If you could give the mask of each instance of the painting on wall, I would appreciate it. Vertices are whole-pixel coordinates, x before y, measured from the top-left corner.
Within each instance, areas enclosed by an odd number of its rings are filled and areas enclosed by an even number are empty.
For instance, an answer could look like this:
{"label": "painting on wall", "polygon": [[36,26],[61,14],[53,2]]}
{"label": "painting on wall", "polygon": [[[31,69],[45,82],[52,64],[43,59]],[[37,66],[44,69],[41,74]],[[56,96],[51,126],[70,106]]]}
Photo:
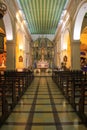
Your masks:
{"label": "painting on wall", "polygon": [[23,62],[23,56],[20,55],[19,58],[19,62]]}

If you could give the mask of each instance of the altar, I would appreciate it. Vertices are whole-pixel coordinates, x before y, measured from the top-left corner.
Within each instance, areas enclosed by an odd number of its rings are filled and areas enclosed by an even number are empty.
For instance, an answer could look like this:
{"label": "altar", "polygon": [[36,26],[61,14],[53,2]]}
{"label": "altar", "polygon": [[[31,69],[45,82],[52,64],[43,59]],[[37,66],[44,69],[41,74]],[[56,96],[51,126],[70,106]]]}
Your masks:
{"label": "altar", "polygon": [[49,66],[49,63],[45,60],[41,60],[37,62],[37,69],[41,69],[40,70],[45,72],[47,68],[48,70]]}
{"label": "altar", "polygon": [[46,60],[44,54],[45,56],[45,49],[43,48],[41,48],[41,59],[37,61],[37,69],[40,69],[40,71],[44,71],[45,73],[46,69],[50,68],[49,67],[49,62]]}

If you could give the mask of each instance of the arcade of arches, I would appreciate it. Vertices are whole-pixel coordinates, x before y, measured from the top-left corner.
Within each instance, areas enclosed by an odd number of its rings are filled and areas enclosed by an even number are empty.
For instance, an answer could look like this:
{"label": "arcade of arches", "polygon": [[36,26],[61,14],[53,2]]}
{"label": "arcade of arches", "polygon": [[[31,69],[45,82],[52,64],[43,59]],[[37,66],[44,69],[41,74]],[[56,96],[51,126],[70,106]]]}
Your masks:
{"label": "arcade of arches", "polygon": [[[38,38],[34,40],[31,35],[27,28],[24,20],[22,16],[19,11],[16,2],[15,5],[14,10],[11,8],[14,3],[14,1],[9,3],[5,0],[4,1],[8,7],[8,9],[4,17],[5,18],[0,19],[0,70],[7,70],[26,69],[30,67],[31,68],[36,69],[41,67],[42,64],[42,68],[46,68],[51,69],[55,67],[61,68],[61,63],[65,63],[66,68],[76,70],[84,69],[84,66],[86,70],[87,62],[87,2],[86,0],[80,1],[82,0],[77,0],[77,4],[75,6],[75,0],[71,0],[69,3],[68,7],[66,8],[66,12],[64,16],[62,18],[62,22],[58,26],[57,31],[53,39],[49,40],[51,39],[40,34]],[[71,5],[72,5],[76,7],[72,10],[72,9]],[[80,12],[83,9],[85,13]],[[80,36],[78,38],[77,34],[79,34],[80,32]],[[79,19],[80,23],[76,23],[79,21],[76,19]],[[80,16],[84,15],[83,16],[83,17]],[[78,25],[78,26],[75,25],[79,24]]]}

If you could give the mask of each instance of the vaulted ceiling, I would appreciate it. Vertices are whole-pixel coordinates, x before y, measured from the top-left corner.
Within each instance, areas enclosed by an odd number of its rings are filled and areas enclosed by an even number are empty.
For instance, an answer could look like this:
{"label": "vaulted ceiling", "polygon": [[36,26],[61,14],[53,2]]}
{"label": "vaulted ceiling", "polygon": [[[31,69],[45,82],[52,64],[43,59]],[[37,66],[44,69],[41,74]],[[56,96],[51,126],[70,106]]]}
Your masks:
{"label": "vaulted ceiling", "polygon": [[24,12],[26,21],[27,21],[29,29],[31,34],[55,34],[57,27],[58,27],[58,23],[60,19],[61,14],[64,8],[66,3],[69,0],[17,0],[20,5],[22,11]]}

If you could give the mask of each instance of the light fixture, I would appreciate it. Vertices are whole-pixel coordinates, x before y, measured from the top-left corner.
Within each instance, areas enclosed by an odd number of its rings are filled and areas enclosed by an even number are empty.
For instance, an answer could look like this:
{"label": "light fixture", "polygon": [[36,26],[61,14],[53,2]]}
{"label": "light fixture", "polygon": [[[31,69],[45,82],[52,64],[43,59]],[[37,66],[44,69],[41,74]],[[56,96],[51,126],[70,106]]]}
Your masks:
{"label": "light fixture", "polygon": [[23,49],[23,45],[20,44],[19,46],[19,50],[22,51]]}

